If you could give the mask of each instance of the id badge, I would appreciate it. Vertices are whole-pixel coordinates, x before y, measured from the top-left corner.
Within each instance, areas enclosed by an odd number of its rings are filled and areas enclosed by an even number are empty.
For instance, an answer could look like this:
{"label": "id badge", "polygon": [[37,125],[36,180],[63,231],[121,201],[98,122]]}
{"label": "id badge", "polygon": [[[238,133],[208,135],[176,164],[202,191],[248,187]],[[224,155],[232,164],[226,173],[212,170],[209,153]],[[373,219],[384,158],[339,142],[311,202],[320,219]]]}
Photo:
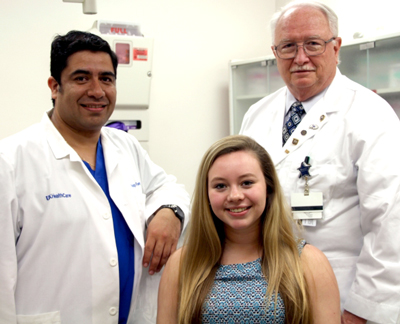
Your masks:
{"label": "id badge", "polygon": [[308,196],[303,193],[293,193],[291,196],[291,206],[294,219],[299,220],[316,220],[322,218],[323,206],[323,192],[309,192]]}

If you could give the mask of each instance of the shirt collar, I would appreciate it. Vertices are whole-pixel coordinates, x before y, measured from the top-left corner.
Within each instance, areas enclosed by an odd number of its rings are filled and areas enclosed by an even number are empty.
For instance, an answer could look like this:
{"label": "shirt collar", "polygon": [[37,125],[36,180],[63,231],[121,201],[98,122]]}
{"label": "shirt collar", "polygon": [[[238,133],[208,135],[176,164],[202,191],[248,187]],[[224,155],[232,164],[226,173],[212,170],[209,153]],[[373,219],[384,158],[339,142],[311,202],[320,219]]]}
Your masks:
{"label": "shirt collar", "polygon": [[[322,91],[316,95],[306,100],[301,102],[306,113],[308,113],[311,109],[320,99],[324,97],[325,94],[330,86],[330,85],[327,87]],[[291,106],[294,102],[298,101],[292,94],[288,88],[286,95],[285,115],[285,117],[288,112]]]}

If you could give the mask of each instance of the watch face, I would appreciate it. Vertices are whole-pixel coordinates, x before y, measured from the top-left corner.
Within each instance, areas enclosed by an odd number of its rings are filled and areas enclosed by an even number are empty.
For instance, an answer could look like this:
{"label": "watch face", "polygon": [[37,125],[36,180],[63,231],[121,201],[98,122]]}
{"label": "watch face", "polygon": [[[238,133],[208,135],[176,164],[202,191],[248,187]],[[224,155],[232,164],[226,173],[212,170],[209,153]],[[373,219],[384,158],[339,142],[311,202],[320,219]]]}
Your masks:
{"label": "watch face", "polygon": [[169,205],[164,205],[160,207],[163,208],[168,208],[172,210],[178,219],[182,222],[184,218],[184,214],[180,207],[174,204],[167,204]]}
{"label": "watch face", "polygon": [[170,205],[173,206],[173,210],[176,216],[177,216],[182,222],[184,218],[184,214],[182,210],[176,205]]}

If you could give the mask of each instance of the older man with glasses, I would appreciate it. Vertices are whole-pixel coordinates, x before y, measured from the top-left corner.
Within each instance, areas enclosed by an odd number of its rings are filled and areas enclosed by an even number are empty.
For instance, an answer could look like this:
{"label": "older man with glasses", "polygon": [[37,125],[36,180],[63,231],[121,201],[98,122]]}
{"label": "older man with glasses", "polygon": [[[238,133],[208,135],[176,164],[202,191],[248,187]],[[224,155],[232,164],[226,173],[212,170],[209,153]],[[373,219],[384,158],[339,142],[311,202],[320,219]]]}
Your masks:
{"label": "older man with glasses", "polygon": [[376,94],[343,76],[337,68],[341,39],[338,35],[338,20],[336,14],[327,6],[318,2],[302,2],[296,1],[289,4],[276,13],[271,22],[273,41],[272,49],[276,58],[279,71],[286,86],[253,105],[245,116],[240,133],[252,137],[267,149],[275,164],[281,183],[292,209],[294,218],[303,225],[306,240],[320,249],[326,254],[335,272],[340,287],[343,323],[400,323],[400,202],[400,174],[398,164],[400,160],[399,149],[393,145],[400,136],[400,122],[390,106]]}

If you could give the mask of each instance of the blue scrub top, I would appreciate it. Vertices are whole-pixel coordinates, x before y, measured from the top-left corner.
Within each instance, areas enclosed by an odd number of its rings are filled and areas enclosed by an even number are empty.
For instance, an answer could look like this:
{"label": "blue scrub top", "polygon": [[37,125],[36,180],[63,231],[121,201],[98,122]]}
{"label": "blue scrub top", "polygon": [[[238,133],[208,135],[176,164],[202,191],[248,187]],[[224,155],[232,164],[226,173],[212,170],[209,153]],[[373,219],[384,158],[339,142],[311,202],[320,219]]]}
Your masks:
{"label": "blue scrub top", "polygon": [[103,151],[101,141],[99,137],[96,155],[96,170],[92,170],[89,164],[85,161],[83,161],[86,166],[100,186],[104,192],[109,202],[111,209],[118,255],[119,267],[120,293],[119,318],[119,324],[123,324],[127,323],[132,296],[134,276],[134,237],[123,216],[111,198],[109,192],[108,182]]}

